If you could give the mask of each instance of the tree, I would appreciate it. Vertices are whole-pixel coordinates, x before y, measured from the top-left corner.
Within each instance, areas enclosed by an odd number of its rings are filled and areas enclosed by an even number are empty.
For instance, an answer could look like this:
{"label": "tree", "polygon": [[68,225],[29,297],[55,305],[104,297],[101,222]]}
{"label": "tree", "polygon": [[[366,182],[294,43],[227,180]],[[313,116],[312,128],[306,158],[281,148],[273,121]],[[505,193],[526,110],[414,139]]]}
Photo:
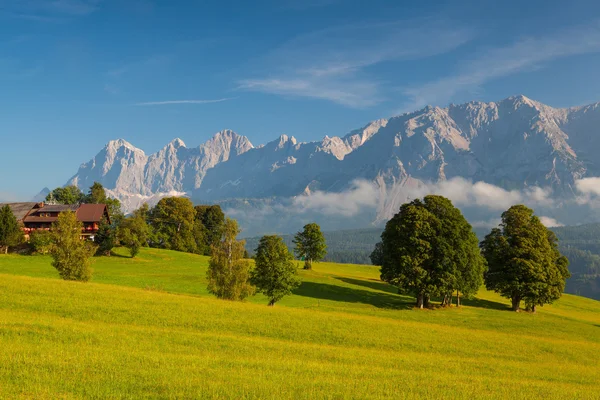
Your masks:
{"label": "tree", "polygon": [[103,255],[110,256],[112,249],[116,246],[117,240],[117,232],[116,227],[103,218],[95,235],[94,240],[98,247],[97,252],[98,255]]}
{"label": "tree", "polygon": [[211,257],[207,273],[208,285],[208,291],[213,294],[218,298],[230,300],[242,300],[254,293],[254,289],[249,281],[250,261],[243,259],[244,246],[245,242],[236,240],[236,238],[240,231],[236,221],[231,219],[227,218],[223,227],[221,239],[217,244],[212,246],[211,251]]}
{"label": "tree", "polygon": [[295,253],[300,258],[304,258],[305,262],[304,269],[312,269],[312,261],[320,261],[326,254],[326,250],[327,248],[325,239],[318,224],[314,223],[311,223],[304,226],[303,231],[297,233],[294,238],[293,242],[295,245]]}
{"label": "tree", "polygon": [[9,248],[18,245],[23,242],[23,235],[18,222],[11,209],[7,204],[0,209],[0,249],[4,248],[5,255],[7,253]]}
{"label": "tree", "polygon": [[441,288],[442,305],[450,305],[452,300],[452,294],[455,290],[457,294],[457,305],[460,305],[460,295],[462,294],[466,297],[472,297],[478,290],[483,283],[483,276],[486,269],[485,261],[481,254],[478,244],[478,239],[471,226],[458,208],[454,207],[451,201],[443,196],[430,195],[423,198],[424,207],[434,215],[440,222],[434,245],[434,259],[437,285]]}
{"label": "tree", "polygon": [[383,262],[383,242],[379,241],[381,242],[376,243],[374,250],[371,253],[369,257],[373,265],[381,266]]}
{"label": "tree", "polygon": [[39,254],[47,254],[52,251],[52,247],[54,243],[52,235],[50,231],[42,230],[37,230],[30,233],[29,244],[34,253]]}
{"label": "tree", "polygon": [[297,270],[294,264],[294,258],[285,244],[282,238],[278,236],[263,236],[260,240],[259,244],[256,250],[255,267],[251,275],[251,283],[256,286],[257,292],[265,294],[269,299],[269,306],[273,306],[278,301],[286,295],[291,294],[293,289],[297,288],[301,284],[297,274]]}
{"label": "tree", "polygon": [[53,226],[51,233],[54,244],[51,253],[53,259],[52,266],[57,269],[62,279],[66,280],[81,281],[85,282],[90,280],[92,276],[91,259],[96,250],[95,246],[90,242],[82,239],[81,234],[83,226],[77,219],[75,212],[61,212]]}
{"label": "tree", "polygon": [[499,228],[494,228],[485,238],[480,245],[483,254],[487,261],[489,269],[485,275],[485,283],[488,290],[493,290],[503,296],[511,299],[513,311],[520,311],[520,303],[524,300],[528,309],[535,312],[537,305],[549,304],[560,297],[564,289],[566,280],[570,275],[568,268],[568,260],[558,251],[558,240],[554,234],[545,227],[531,209],[523,205],[515,205],[502,214],[502,222]]}
{"label": "tree", "polygon": [[153,245],[157,247],[185,252],[198,253],[198,248],[194,235],[196,226],[195,222],[195,210],[193,204],[190,199],[181,197],[169,197],[161,199],[158,203],[149,213],[150,224],[153,229]]}
{"label": "tree", "polygon": [[93,182],[95,183],[90,187],[88,194],[85,198],[85,203],[92,204],[106,204],[107,196],[103,185],[97,182]]}
{"label": "tree", "polygon": [[85,199],[85,196],[81,190],[75,185],[70,185],[72,186],[60,187],[55,189],[47,195],[46,200],[48,202],[55,202],[59,204],[73,205],[82,203]]}
{"label": "tree", "polygon": [[382,236],[383,248],[383,260],[381,268],[381,279],[401,289],[406,289],[414,292],[417,299],[416,305],[419,309],[424,307],[426,296],[437,289],[433,281],[433,248],[435,235],[440,221],[425,208],[419,199],[402,205],[399,212],[391,220],[387,222]]}
{"label": "tree", "polygon": [[401,206],[400,211],[388,222],[382,235],[381,279],[402,289],[414,292],[417,299],[417,307],[422,308],[427,305],[431,296],[442,296],[442,305],[451,305],[453,291],[457,290],[457,305],[460,304],[460,294],[472,296],[483,282],[483,275],[485,268],[485,262],[480,254],[477,239],[470,225],[459,210],[452,205],[451,201],[441,196],[430,195],[421,200],[417,199]]}
{"label": "tree", "polygon": [[204,254],[209,256],[211,246],[215,245],[221,238],[221,233],[225,220],[225,216],[219,205],[199,205],[194,207],[196,212],[195,220],[199,223],[198,229],[202,232],[204,242],[203,246],[198,245],[205,248]]}
{"label": "tree", "polygon": [[141,247],[147,246],[150,234],[150,229],[144,217],[148,214],[148,207],[145,203],[141,208],[135,211],[132,216],[124,219],[119,226],[117,236],[121,244],[129,249],[131,257],[133,258],[138,254]]}

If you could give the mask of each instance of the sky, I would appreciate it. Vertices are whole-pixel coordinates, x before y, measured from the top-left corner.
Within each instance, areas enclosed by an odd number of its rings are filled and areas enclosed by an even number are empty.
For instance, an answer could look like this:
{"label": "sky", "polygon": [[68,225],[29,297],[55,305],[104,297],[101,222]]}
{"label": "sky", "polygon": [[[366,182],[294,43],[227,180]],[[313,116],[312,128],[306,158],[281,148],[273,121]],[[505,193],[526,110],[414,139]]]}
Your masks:
{"label": "sky", "polygon": [[254,145],[265,143],[285,133],[302,141],[321,140],[325,135],[341,136],[372,121],[431,105],[444,106],[473,100],[496,101],[519,93],[557,108],[600,102],[600,4],[596,1],[478,1],[246,0],[0,0],[0,201],[28,200],[43,188],[63,185],[83,162],[89,161],[109,140],[123,138],[149,154],[157,151],[178,136],[190,147],[198,146],[220,130],[231,129],[249,138]]}

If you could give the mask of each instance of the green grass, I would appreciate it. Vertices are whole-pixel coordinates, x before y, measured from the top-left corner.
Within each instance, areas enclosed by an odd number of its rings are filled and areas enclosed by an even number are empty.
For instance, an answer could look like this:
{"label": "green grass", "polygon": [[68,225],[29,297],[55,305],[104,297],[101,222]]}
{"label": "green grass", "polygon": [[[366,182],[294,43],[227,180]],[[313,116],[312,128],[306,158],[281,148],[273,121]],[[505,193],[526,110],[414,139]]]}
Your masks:
{"label": "green grass", "polygon": [[138,258],[115,257],[96,259],[94,281],[86,284],[60,281],[48,257],[0,256],[0,398],[248,398],[253,399],[382,398],[511,398],[597,398],[600,391],[600,302],[567,295],[554,305],[542,307],[536,315],[508,312],[508,301],[484,290],[464,307],[421,311],[412,309],[413,298],[396,294],[396,290],[380,281],[375,267],[324,263],[316,264],[313,271],[301,271],[302,287],[274,307],[267,307],[264,296],[257,296],[244,303],[220,301],[207,294],[205,276],[208,258],[175,252],[144,249]]}

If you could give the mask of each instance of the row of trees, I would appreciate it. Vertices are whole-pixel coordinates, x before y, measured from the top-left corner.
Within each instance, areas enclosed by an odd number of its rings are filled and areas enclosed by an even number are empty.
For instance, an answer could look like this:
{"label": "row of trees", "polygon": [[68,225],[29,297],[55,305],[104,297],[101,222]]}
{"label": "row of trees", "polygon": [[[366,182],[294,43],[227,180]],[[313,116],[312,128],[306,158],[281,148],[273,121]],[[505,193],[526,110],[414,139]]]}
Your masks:
{"label": "row of trees", "polygon": [[[294,262],[294,257],[286,245],[282,237],[273,235],[264,236],[260,239],[255,256],[254,269],[249,259],[243,256],[245,241],[235,239],[240,232],[235,220],[227,219],[219,242],[211,247],[211,257],[207,274],[209,292],[222,299],[233,300],[242,300],[255,293],[264,293],[268,298],[270,307],[300,285],[296,266]],[[322,259],[326,252],[326,243],[318,225],[313,223],[305,225],[303,231],[298,232],[295,237],[295,251],[299,258],[304,259],[305,263],[304,269],[312,269],[312,262]]]}
{"label": "row of trees", "polygon": [[[172,197],[163,199],[152,209],[146,204],[126,217],[116,210],[111,221],[103,221],[93,243],[82,240],[80,233],[82,226],[73,212],[61,212],[51,230],[33,234],[31,239],[35,248],[51,254],[53,259],[52,265],[57,269],[61,277],[66,280],[87,281],[92,277],[91,260],[92,254],[109,255],[114,246],[121,245],[128,247],[133,258],[137,255],[141,247],[148,246],[211,255],[207,274],[209,291],[219,298],[233,300],[241,300],[255,293],[264,293],[269,299],[269,306],[273,305],[300,284],[293,256],[280,236],[263,236],[256,250],[254,268],[244,248],[244,241],[236,239],[240,232],[236,221],[225,217],[219,206],[194,206],[189,199]],[[319,261],[326,253],[325,240],[318,224],[308,224],[295,237],[295,251],[299,258],[305,261],[305,269],[311,269],[313,261]],[[103,187],[96,182],[86,196],[74,187],[55,189],[48,198],[55,203],[106,203],[107,197]],[[15,237],[23,235],[8,206],[0,211],[0,240],[4,231],[14,232]]]}
{"label": "row of trees", "polygon": [[535,312],[536,306],[550,303],[559,298],[564,290],[566,280],[569,276],[568,261],[558,250],[558,241],[554,233],[546,228],[532,210],[522,205],[515,205],[502,214],[502,222],[499,228],[494,228],[481,243],[460,211],[452,205],[451,201],[441,196],[432,195],[402,205],[399,212],[386,225],[381,242],[377,244],[371,255],[373,263],[381,266],[381,279],[396,286],[401,290],[415,293],[417,307],[422,308],[427,306],[431,297],[440,297],[444,306],[452,303],[452,294],[456,291],[456,303],[460,306],[460,295],[472,297],[484,282],[488,290],[493,290],[512,300],[512,309],[518,311],[523,300],[528,310]]}

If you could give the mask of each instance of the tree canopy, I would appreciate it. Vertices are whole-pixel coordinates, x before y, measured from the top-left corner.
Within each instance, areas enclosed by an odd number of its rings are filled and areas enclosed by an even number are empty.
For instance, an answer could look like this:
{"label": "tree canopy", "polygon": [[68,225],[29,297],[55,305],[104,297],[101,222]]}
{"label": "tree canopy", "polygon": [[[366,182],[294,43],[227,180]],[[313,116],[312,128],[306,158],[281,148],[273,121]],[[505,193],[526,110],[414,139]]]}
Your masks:
{"label": "tree canopy", "polygon": [[208,291],[217,297],[222,299],[233,300],[242,300],[254,293],[254,287],[249,283],[250,275],[250,262],[244,259],[244,242],[235,239],[240,232],[236,221],[231,219],[227,218],[223,227],[220,241],[211,247],[211,256],[207,273],[208,285]]}
{"label": "tree canopy", "polygon": [[421,308],[426,306],[431,296],[442,296],[444,305],[451,301],[451,295],[454,289],[467,296],[474,294],[481,283],[485,264],[479,253],[478,241],[471,227],[462,214],[449,200],[441,196],[432,195],[402,205],[399,212],[388,222],[382,235],[381,279],[405,290],[413,292],[417,299],[417,307]]}
{"label": "tree canopy", "polygon": [[52,266],[58,270],[59,274],[63,280],[88,281],[92,278],[91,259],[96,250],[95,246],[91,243],[81,238],[82,224],[78,221],[74,212],[61,212],[53,226],[51,233],[54,244],[52,248],[51,253],[53,259]]}
{"label": "tree canopy", "polygon": [[148,205],[145,204],[134,212],[131,216],[124,219],[119,226],[117,236],[122,245],[123,245],[129,249],[131,257],[135,257],[139,252],[140,248],[148,245],[150,234],[150,229],[146,221],[148,214]]}
{"label": "tree canopy", "polygon": [[153,231],[153,245],[157,247],[174,250],[194,253],[198,253],[198,245],[195,238],[203,234],[197,231],[198,226],[195,223],[195,218],[196,212],[193,204],[190,199],[182,197],[168,197],[160,200],[155,207],[150,210],[149,215],[150,224]]}
{"label": "tree canopy", "polygon": [[558,249],[558,240],[555,234],[545,227],[531,209],[523,205],[515,205],[502,214],[502,221],[499,228],[494,228],[485,238],[480,245],[489,267],[485,277],[486,287],[499,293],[503,296],[511,299],[513,311],[519,311],[521,301],[525,301],[526,306],[530,311],[535,311],[537,305],[549,304],[560,297],[564,289],[566,280],[570,276],[567,258],[561,255]]}
{"label": "tree canopy", "polygon": [[269,299],[269,305],[272,306],[278,301],[286,295],[291,294],[293,289],[297,288],[300,284],[293,256],[285,244],[282,238],[278,236],[263,236],[260,241],[256,250],[255,267],[251,275],[251,283],[256,286],[257,292],[265,294]]}
{"label": "tree canopy", "polygon": [[210,255],[211,246],[216,245],[220,239],[225,221],[225,216],[220,206],[218,205],[198,205],[194,207],[196,212],[195,219],[198,225],[196,229],[201,230],[204,237],[204,243],[200,246],[204,248],[203,254]]}
{"label": "tree canopy", "polygon": [[293,242],[295,245],[295,252],[297,256],[304,259],[305,261],[304,269],[312,269],[312,261],[319,261],[326,255],[327,247],[325,239],[318,224],[314,223],[311,223],[304,226],[303,231],[298,232],[295,236]]}
{"label": "tree canopy", "polygon": [[23,235],[18,222],[9,205],[6,205],[0,208],[0,249],[4,248],[4,253],[8,252],[9,247],[15,246],[19,244],[23,241]]}
{"label": "tree canopy", "polygon": [[74,185],[69,186],[61,187],[56,188],[50,192],[47,196],[45,200],[48,202],[55,202],[59,204],[72,205],[83,203],[86,197],[82,191],[78,187]]}

